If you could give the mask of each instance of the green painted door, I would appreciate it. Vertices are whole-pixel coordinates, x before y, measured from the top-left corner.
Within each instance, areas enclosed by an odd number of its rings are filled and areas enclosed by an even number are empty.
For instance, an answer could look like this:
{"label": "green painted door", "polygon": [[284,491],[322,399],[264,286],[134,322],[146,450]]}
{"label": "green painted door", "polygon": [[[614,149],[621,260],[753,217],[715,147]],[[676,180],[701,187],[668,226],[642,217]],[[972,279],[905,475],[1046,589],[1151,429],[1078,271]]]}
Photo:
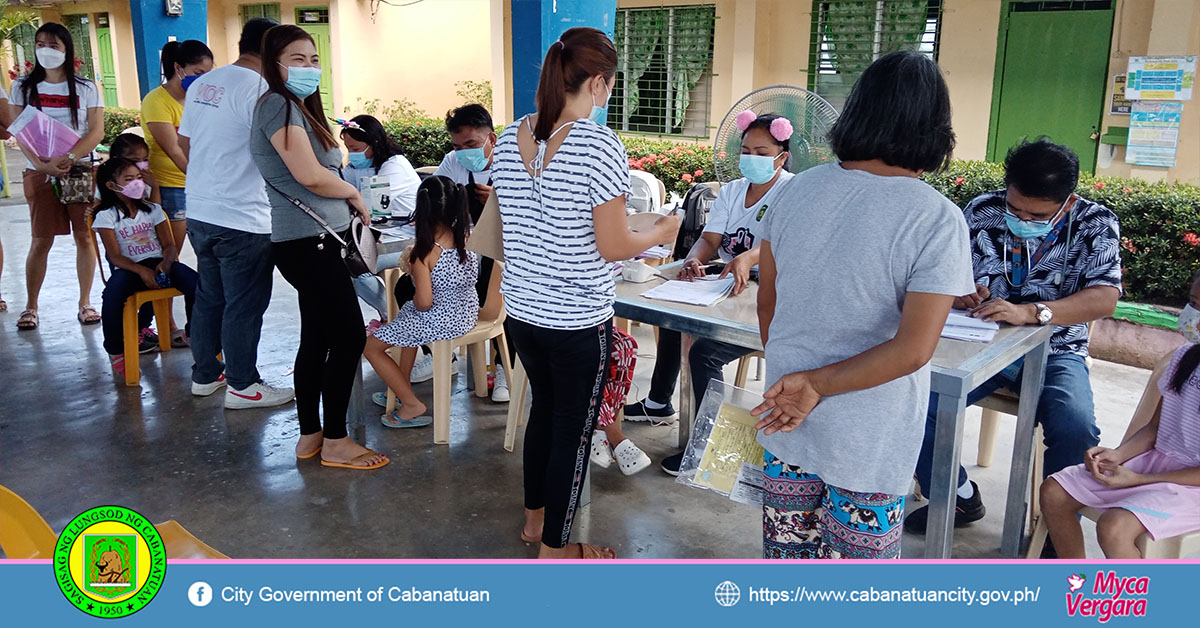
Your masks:
{"label": "green painted door", "polygon": [[96,19],[96,25],[98,53],[100,68],[100,82],[102,86],[105,106],[112,107],[118,106],[118,93],[116,80],[111,31],[109,21],[108,14],[97,14]]}
{"label": "green painted door", "polygon": [[[1075,3],[1009,2],[1004,6],[1006,14],[1002,20],[988,151],[990,161],[1002,161],[1009,148],[1024,138],[1048,137],[1052,141],[1069,146],[1078,154],[1081,172],[1094,172],[1098,143],[1091,136],[1099,131],[1103,112],[1114,12],[1103,3]],[[1076,10],[1042,10],[1048,6],[1065,6]]]}
{"label": "green painted door", "polygon": [[324,111],[327,116],[333,115],[332,79],[333,69],[333,64],[328,6],[323,7],[300,7],[296,9],[296,23],[313,37],[321,63],[322,71],[319,89]]}

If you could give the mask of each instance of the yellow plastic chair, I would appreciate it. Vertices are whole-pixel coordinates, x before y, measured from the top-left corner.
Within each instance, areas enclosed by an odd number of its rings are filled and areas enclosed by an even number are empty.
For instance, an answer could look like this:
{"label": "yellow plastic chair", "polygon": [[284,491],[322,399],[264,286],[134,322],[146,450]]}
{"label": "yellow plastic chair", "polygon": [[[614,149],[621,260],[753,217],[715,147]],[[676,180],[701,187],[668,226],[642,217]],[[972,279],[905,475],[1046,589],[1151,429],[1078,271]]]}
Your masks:
{"label": "yellow plastic chair", "polygon": [[[45,520],[29,503],[6,487],[0,484],[0,547],[9,559],[47,559],[52,558],[58,536]],[[198,539],[174,520],[154,525],[163,538],[167,559],[227,559],[228,557]]]}
{"label": "yellow plastic chair", "polygon": [[[503,297],[500,292],[503,263],[497,261],[489,283],[488,292],[482,305],[476,327],[463,336],[453,339],[433,342],[431,346],[434,363],[434,404],[433,420],[435,444],[449,444],[450,409],[453,350],[458,347],[467,347],[470,353],[475,381],[475,396],[483,398],[488,397],[487,364],[487,354],[490,341],[495,338],[499,347],[500,359],[508,381],[512,381],[513,374],[503,327],[506,316]],[[388,319],[394,321],[399,309],[394,299],[394,287],[402,273],[398,268],[385,270],[383,276],[388,298]],[[389,388],[387,394],[386,415],[390,415],[396,408],[395,392]],[[398,362],[400,353],[398,348],[388,349],[388,355]]]}

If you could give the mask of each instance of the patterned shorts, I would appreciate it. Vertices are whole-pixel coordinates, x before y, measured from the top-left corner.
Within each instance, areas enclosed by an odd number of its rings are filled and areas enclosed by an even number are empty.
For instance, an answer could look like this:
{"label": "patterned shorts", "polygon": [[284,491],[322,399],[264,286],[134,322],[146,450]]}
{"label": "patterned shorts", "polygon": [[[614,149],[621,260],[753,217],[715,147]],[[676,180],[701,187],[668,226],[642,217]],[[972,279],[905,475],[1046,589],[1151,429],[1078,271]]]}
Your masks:
{"label": "patterned shorts", "polygon": [[608,367],[609,375],[603,394],[602,402],[598,416],[598,428],[606,427],[614,421],[617,411],[624,406],[632,383],[637,355],[637,343],[633,337],[618,329],[613,328],[611,351]]}
{"label": "patterned shorts", "polygon": [[900,555],[904,496],[881,493],[864,493],[845,490],[826,484],[820,477],[783,462],[767,451],[765,456],[763,518],[763,543],[764,559],[898,559]]}

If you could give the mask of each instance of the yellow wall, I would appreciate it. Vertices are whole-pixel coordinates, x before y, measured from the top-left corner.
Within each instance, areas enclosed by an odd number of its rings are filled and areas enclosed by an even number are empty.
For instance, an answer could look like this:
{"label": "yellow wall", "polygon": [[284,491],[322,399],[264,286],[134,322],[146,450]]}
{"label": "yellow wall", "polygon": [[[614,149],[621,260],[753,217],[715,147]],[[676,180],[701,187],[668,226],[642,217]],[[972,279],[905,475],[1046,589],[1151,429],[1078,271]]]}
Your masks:
{"label": "yellow wall", "polygon": [[954,128],[957,138],[955,158],[980,160],[986,157],[1001,6],[1000,0],[944,0],[939,47],[939,62],[950,90]]}

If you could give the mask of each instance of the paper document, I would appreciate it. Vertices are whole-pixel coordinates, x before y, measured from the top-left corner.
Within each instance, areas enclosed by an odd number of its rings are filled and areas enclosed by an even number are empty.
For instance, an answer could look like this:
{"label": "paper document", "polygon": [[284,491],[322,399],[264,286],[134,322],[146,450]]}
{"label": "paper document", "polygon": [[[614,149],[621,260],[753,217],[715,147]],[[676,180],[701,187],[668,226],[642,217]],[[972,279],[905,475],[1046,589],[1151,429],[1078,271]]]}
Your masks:
{"label": "paper document", "polygon": [[987,343],[992,341],[999,329],[999,324],[994,322],[988,322],[981,319],[970,317],[969,312],[965,310],[952,310],[949,315],[943,331],[941,337],[956,340]]}
{"label": "paper document", "polygon": [[731,494],[737,484],[738,477],[743,474],[743,462],[761,467],[764,463],[764,449],[757,442],[756,418],[746,409],[726,403],[721,406],[695,476],[695,483],[716,489],[725,494]]}
{"label": "paper document", "polygon": [[389,238],[401,240],[415,239],[415,227],[409,223],[405,225],[385,226],[377,227],[380,233]]}
{"label": "paper document", "polygon": [[730,495],[731,500],[744,504],[761,507],[763,500],[763,488],[765,480],[762,466],[758,466],[749,462],[743,461]]}
{"label": "paper document", "polygon": [[719,279],[715,277],[704,277],[691,282],[676,280],[672,280],[648,290],[641,295],[645,298],[675,302],[701,306],[712,306],[719,302],[729,295],[734,285],[734,277],[729,276],[723,279]]}

